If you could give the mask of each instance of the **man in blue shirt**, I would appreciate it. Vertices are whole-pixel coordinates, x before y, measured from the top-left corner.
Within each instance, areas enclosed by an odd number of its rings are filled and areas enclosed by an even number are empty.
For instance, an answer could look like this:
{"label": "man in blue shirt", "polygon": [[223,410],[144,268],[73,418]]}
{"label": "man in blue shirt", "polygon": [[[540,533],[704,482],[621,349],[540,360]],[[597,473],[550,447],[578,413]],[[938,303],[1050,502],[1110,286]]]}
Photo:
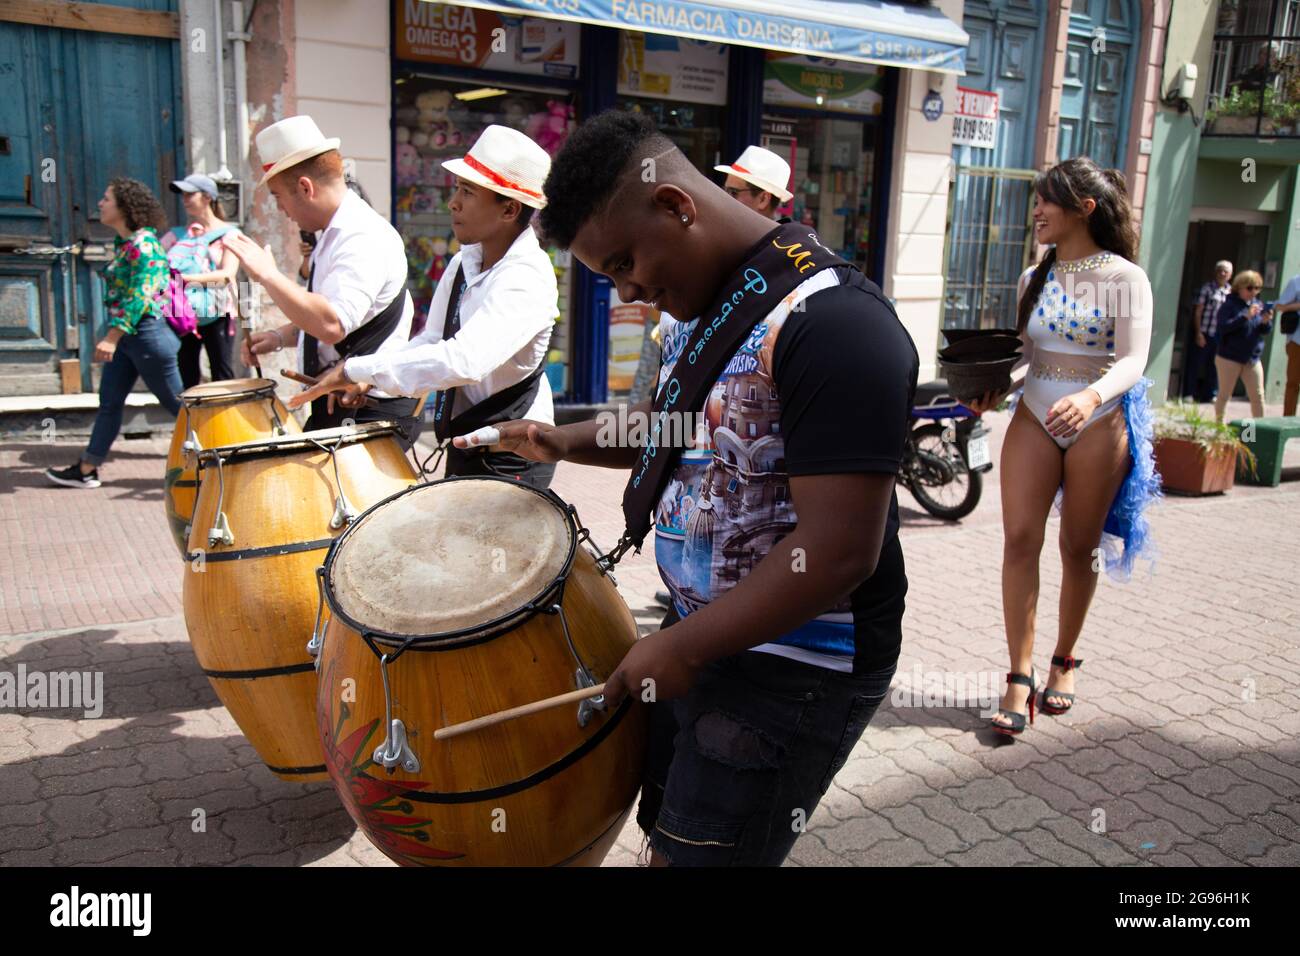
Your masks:
{"label": "man in blue shirt", "polygon": [[1217,379],[1215,367],[1217,320],[1218,310],[1231,289],[1230,282],[1233,272],[1232,262],[1221,260],[1215,264],[1214,279],[1203,284],[1198,291],[1193,306],[1193,318],[1184,367],[1182,393],[1185,398],[1193,398],[1199,402],[1208,403],[1215,399],[1217,391]]}

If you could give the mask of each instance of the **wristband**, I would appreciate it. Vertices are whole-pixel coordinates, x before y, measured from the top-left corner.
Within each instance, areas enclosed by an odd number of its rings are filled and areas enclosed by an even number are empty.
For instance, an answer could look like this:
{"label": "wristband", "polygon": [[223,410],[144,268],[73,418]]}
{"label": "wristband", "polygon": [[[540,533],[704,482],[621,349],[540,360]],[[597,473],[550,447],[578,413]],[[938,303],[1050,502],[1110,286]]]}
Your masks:
{"label": "wristband", "polygon": [[279,327],[273,330],[277,338],[277,347],[275,350],[277,353],[284,348],[284,343]]}

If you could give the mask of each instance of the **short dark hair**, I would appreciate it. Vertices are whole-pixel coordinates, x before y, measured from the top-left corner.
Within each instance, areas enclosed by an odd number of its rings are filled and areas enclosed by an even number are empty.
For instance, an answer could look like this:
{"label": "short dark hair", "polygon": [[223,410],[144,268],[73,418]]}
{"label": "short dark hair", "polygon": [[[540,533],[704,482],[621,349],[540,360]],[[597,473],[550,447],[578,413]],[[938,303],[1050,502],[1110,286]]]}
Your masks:
{"label": "short dark hair", "polygon": [[167,218],[163,207],[152,191],[143,183],[135,179],[126,177],[114,177],[109,184],[115,203],[121,212],[127,229],[132,232],[145,227],[151,228],[160,234],[166,230]]}
{"label": "short dark hair", "polygon": [[602,210],[615,193],[617,185],[630,162],[638,155],[649,155],[673,148],[673,143],[660,133],[652,120],[643,114],[614,110],[608,110],[588,119],[573,131],[554,160],[543,188],[548,204],[541,212],[540,225],[548,240],[563,249],[569,248],[579,230],[589,218]]}

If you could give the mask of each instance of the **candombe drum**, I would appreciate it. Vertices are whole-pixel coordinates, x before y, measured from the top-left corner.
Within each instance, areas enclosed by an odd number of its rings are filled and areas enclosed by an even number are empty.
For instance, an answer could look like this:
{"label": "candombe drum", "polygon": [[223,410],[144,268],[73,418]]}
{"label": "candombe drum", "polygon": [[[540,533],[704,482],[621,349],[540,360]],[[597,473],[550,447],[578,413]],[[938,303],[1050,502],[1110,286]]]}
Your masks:
{"label": "candombe drum", "polygon": [[303,781],[327,779],[315,717],[316,673],[307,645],[313,634],[319,595],[317,569],[328,546],[362,510],[415,482],[416,472],[398,444],[396,427],[386,422],[308,432],[205,450],[198,454],[200,485],[193,519],[183,591],[186,625],[196,657],[218,696],[267,767],[283,779]]}
{"label": "candombe drum", "polygon": [[181,393],[182,408],[175,425],[167,458],[164,482],[164,499],[168,522],[180,552],[185,553],[189,525],[197,493],[197,471],[195,455],[201,449],[234,444],[266,437],[302,433],[302,428],[275,394],[275,382],[265,378],[244,378],[201,384]]}
{"label": "candombe drum", "polygon": [[435,730],[597,684],[610,675],[637,638],[636,626],[627,607],[587,546],[575,512],[554,495],[499,477],[464,477],[419,484],[369,509],[332,545],[321,571],[327,619],[321,648],[317,712],[331,778],[348,811],[372,842],[395,862],[408,865],[599,865],[625,822],[639,786],[646,740],[646,708],[629,698],[613,709],[600,698],[554,707],[447,739],[435,740]]}

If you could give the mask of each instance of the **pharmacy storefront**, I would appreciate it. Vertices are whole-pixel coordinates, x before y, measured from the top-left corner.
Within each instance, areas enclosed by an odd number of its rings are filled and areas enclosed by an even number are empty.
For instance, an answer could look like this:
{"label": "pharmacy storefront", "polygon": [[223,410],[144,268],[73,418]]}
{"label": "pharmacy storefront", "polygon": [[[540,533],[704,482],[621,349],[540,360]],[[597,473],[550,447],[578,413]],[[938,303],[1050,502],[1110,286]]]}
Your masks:
{"label": "pharmacy storefront", "polygon": [[[935,9],[889,3],[818,0],[781,6],[763,1],[702,3],[559,0],[452,3],[397,0],[392,4],[393,222],[406,241],[412,291],[422,315],[456,245],[446,205],[453,184],[440,161],[464,153],[485,126],[496,122],[521,130],[554,155],[578,121],[607,108],[646,112],[699,168],[720,183],[713,166],[732,161],[748,144],[761,144],[788,158],[794,197],[782,213],[816,228],[826,242],[882,284],[886,245],[888,177],[900,70],[961,74],[967,35]],[[585,406],[619,399],[631,393],[658,314],[646,304],[620,302],[609,281],[591,273],[565,253],[550,249],[560,288],[560,305],[546,374],[560,402]]]}

